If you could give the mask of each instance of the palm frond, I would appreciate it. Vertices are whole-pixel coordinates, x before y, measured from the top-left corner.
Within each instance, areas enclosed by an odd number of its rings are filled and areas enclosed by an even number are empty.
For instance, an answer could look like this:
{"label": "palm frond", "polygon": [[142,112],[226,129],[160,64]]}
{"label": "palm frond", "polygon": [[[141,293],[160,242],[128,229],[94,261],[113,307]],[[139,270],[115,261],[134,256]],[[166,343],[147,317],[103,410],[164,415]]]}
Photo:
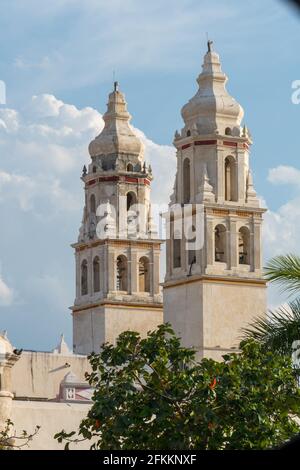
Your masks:
{"label": "palm frond", "polygon": [[265,273],[265,277],[268,281],[276,283],[281,285],[282,289],[280,290],[283,292],[285,291],[290,293],[290,295],[300,291],[300,257],[296,255],[292,254],[284,255],[277,256],[270,260],[264,269]]}
{"label": "palm frond", "polygon": [[300,340],[300,299],[296,299],[296,300],[287,304],[287,306],[283,306],[274,311],[269,311],[267,317],[257,317],[248,327],[241,329],[245,338],[253,338],[263,344],[266,349],[280,352],[281,353],[291,355],[292,353],[292,345],[295,340]]}

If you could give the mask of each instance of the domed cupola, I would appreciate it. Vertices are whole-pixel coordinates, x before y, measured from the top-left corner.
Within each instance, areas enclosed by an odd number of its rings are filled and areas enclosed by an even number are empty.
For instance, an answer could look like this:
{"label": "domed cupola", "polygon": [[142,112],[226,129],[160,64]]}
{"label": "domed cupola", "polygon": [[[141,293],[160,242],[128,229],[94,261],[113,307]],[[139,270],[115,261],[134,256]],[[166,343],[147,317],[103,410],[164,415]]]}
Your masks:
{"label": "domed cupola", "polygon": [[124,154],[131,155],[137,158],[141,161],[143,158],[144,146],[140,139],[136,135],[129,122],[130,122],[131,116],[127,110],[127,104],[123,93],[118,88],[118,83],[115,82],[114,87],[114,91],[109,94],[109,99],[106,112],[103,117],[105,124],[103,129],[99,135],[89,144],[89,153],[92,158],[104,156]]}
{"label": "domed cupola", "polygon": [[214,133],[225,134],[240,135],[241,130],[240,126],[244,113],[243,109],[240,105],[234,98],[230,96],[226,89],[227,76],[222,72],[219,56],[216,52],[212,51],[212,41],[208,41],[208,50],[204,57],[204,61],[201,72],[197,80],[199,88],[194,97],[182,108],[181,112],[185,125],[182,138],[194,132],[198,134],[210,134]]}

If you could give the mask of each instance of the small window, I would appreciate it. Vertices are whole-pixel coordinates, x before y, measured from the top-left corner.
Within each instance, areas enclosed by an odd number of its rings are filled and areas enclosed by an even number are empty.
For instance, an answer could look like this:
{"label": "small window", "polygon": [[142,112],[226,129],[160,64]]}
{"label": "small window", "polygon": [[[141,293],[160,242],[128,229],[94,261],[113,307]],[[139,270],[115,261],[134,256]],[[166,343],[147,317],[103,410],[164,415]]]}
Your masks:
{"label": "small window", "polygon": [[94,293],[99,292],[100,290],[100,261],[98,256],[96,256],[93,261],[93,285]]}
{"label": "small window", "polygon": [[250,233],[248,228],[246,227],[241,227],[238,234],[239,236],[238,241],[239,247],[239,264],[244,264],[249,265],[250,263]]}
{"label": "small window", "polygon": [[92,168],[93,173],[96,173],[97,169],[96,166],[93,166],[93,170]]}
{"label": "small window", "polygon": [[173,241],[173,268],[177,268],[181,267],[181,239],[178,239],[174,238]]}
{"label": "small window", "polygon": [[193,265],[196,261],[196,254],[195,250],[189,250],[188,253],[188,261],[189,267],[192,263]]}
{"label": "small window", "polygon": [[189,158],[186,158],[183,163],[183,200],[184,204],[186,204],[190,202],[190,162]]}
{"label": "small window", "polygon": [[85,260],[84,259],[81,265],[81,295],[87,295],[88,291],[88,270],[87,261]]}
{"label": "small window", "polygon": [[189,130],[188,129],[186,133],[187,137],[191,136],[191,131]]}
{"label": "small window", "polygon": [[129,211],[130,210],[132,206],[136,204],[137,200],[136,194],[134,192],[130,191],[131,192],[128,192],[126,196],[127,198],[127,211]]}
{"label": "small window", "polygon": [[150,280],[149,265],[149,261],[147,257],[142,257],[139,261],[139,291],[142,292],[150,292]]}
{"label": "small window", "polygon": [[215,240],[215,262],[226,262],[226,229],[224,225],[220,224],[215,227],[214,242]]}
{"label": "small window", "polygon": [[232,131],[230,127],[227,127],[225,130],[225,135],[232,135]]}
{"label": "small window", "polygon": [[236,201],[236,175],[235,160],[232,156],[228,156],[225,160],[225,200],[228,201]]}
{"label": "small window", "polygon": [[128,163],[127,168],[128,173],[129,172],[133,172],[134,170],[134,168],[132,164],[130,163]]}
{"label": "small window", "polygon": [[120,255],[117,259],[117,266],[116,289],[120,291],[127,291],[128,287],[128,276],[127,263],[127,259],[124,255]]}
{"label": "small window", "polygon": [[96,214],[96,201],[95,196],[93,193],[90,198],[90,213],[92,214]]}

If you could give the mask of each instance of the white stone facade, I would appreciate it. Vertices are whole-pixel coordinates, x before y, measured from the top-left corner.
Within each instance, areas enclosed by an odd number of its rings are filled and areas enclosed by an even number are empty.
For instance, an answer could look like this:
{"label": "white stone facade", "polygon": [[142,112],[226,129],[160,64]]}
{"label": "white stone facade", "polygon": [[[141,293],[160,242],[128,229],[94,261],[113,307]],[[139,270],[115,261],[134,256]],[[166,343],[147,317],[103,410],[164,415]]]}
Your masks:
{"label": "white stone facade", "polygon": [[[260,207],[253,185],[249,161],[249,150],[252,142],[248,128],[240,126],[244,112],[241,107],[228,93],[225,87],[227,79],[221,68],[218,54],[212,51],[210,42],[209,49],[204,58],[203,70],[198,79],[199,89],[195,96],[181,109],[185,125],[180,133],[176,131],[174,142],[177,152],[177,173],[168,216],[170,223],[170,238],[167,242],[167,262],[164,289],[164,319],[171,323],[186,345],[197,347],[200,356],[209,355],[220,357],[223,352],[237,345],[242,329],[253,317],[266,311],[266,301],[265,282],[262,277],[261,228],[264,209]],[[190,217],[195,217],[192,235],[183,233],[182,239],[176,239],[176,233],[183,209],[187,204],[190,208]],[[203,231],[203,244],[194,250],[188,250],[186,242],[198,232]],[[196,212],[200,206],[203,216],[197,223]]]}
{"label": "white stone facade", "polygon": [[[220,359],[224,352],[237,348],[242,328],[255,316],[266,312],[266,286],[262,275],[261,230],[265,209],[261,208],[254,189],[250,166],[251,136],[246,126],[241,127],[243,112],[241,107],[228,93],[225,87],[227,78],[221,69],[219,58],[209,41],[202,72],[198,77],[199,91],[182,109],[184,128],[175,134],[174,144],[177,150],[177,172],[167,218],[170,222],[170,238],[166,243],[166,274],[163,286],[164,316],[159,275],[161,243],[152,220],[150,193],[152,170],[145,162],[143,144],[132,129],[125,99],[116,83],[109,97],[104,129],[89,145],[91,163],[83,171],[85,201],[82,221],[77,242],[72,245],[75,251],[76,295],[72,309],[73,323],[73,347],[70,351],[62,336],[58,346],[51,352],[21,351],[12,347],[5,334],[0,335],[0,431],[9,417],[14,421],[18,434],[24,429],[31,434],[39,424],[42,428],[30,444],[30,449],[50,449],[63,448],[52,437],[61,430],[71,431],[76,429],[89,410],[92,391],[86,382],[86,374],[90,369],[87,353],[98,352],[104,342],[114,343],[119,334],[125,330],[136,330],[143,336],[164,321],[170,322],[185,345],[196,347],[200,358],[206,356]],[[184,233],[182,215],[183,210],[191,222],[189,234]],[[204,241],[191,250],[185,245],[195,237]],[[89,448],[90,442],[80,443],[77,448]],[[184,235],[178,238],[178,230]]]}
{"label": "white stone facade", "polygon": [[74,244],[76,261],[76,299],[72,308],[73,316],[73,348],[76,353],[85,354],[99,350],[102,344],[108,340],[114,342],[119,333],[128,329],[137,330],[143,335],[163,322],[162,303],[159,281],[160,242],[152,222],[150,196],[150,187],[152,179],[152,168],[144,162],[144,146],[129,124],[130,118],[124,97],[115,83],[115,89],[109,96],[108,108],[104,116],[105,125],[100,135],[91,142],[89,149],[92,161],[82,177],[85,187],[85,206],[78,242]]}

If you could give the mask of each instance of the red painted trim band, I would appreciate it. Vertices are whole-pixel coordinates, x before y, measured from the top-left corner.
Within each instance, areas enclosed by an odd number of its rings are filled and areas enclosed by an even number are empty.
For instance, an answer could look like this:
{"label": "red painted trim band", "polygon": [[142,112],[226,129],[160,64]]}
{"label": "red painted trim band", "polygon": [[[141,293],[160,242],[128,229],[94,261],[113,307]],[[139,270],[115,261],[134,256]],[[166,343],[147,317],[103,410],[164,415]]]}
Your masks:
{"label": "red painted trim band", "polygon": [[223,141],[223,145],[227,146],[236,147],[237,147],[237,143],[235,142],[227,141]]}
{"label": "red painted trim band", "polygon": [[217,144],[217,140],[205,140],[201,141],[195,141],[195,145],[208,145]]}

